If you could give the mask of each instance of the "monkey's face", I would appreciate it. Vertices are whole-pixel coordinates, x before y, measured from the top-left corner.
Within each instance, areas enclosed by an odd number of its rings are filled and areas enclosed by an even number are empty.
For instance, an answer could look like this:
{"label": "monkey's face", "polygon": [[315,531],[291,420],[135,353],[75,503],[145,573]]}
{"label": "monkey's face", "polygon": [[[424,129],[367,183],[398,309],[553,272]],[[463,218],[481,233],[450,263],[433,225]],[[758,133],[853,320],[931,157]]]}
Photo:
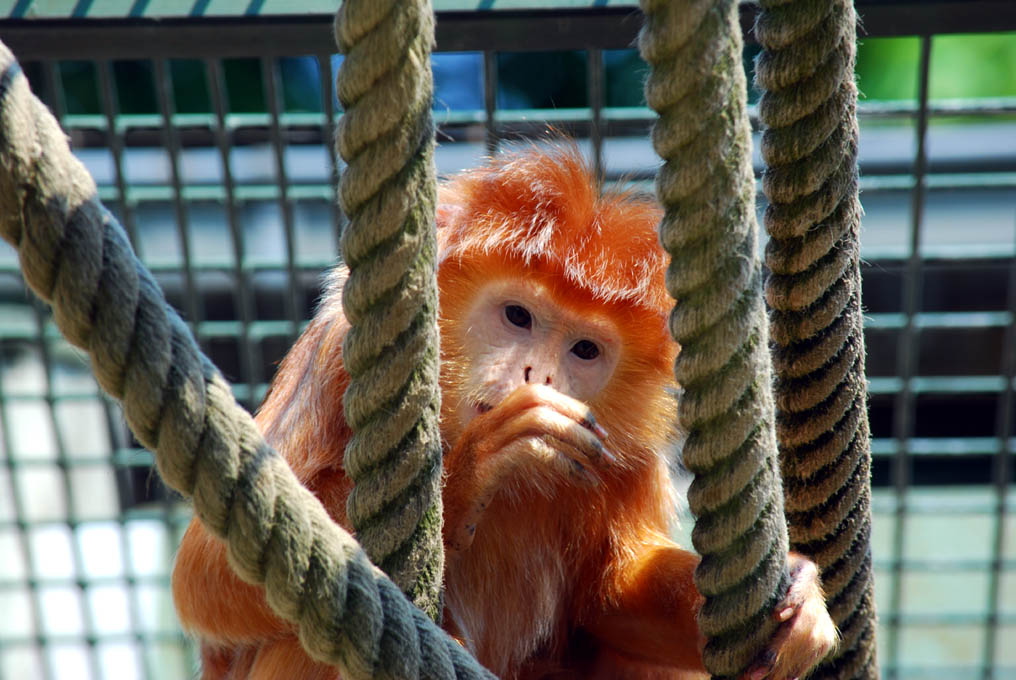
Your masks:
{"label": "monkey's face", "polygon": [[455,408],[458,427],[463,427],[477,415],[492,409],[522,384],[547,385],[568,396],[591,405],[606,387],[614,373],[621,355],[621,337],[616,326],[605,314],[600,314],[585,301],[571,300],[534,277],[491,281],[482,286],[464,315],[464,322],[458,327],[463,336],[456,341],[464,356],[460,359],[469,366],[462,374],[461,397]]}

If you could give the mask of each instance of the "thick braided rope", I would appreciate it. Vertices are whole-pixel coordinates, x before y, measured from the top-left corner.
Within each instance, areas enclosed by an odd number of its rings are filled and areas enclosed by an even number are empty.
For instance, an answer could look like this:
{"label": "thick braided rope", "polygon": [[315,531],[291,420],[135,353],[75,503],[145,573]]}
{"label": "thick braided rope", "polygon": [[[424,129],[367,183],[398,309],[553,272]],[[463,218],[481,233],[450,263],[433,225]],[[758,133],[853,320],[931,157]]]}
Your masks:
{"label": "thick braided rope", "polygon": [[785,593],[789,582],[785,567],[787,540],[774,431],[766,316],[762,298],[761,266],[758,258],[750,130],[746,107],[746,84],[741,61],[742,46],[736,0],[642,1],[647,20],[640,36],[640,51],[652,68],[646,87],[647,101],[661,116],[653,130],[653,145],[665,162],[657,177],[657,193],[666,211],[660,229],[661,239],[672,258],[666,284],[677,303],[670,320],[671,332],[682,348],[675,367],[675,376],[684,390],[680,406],[681,425],[690,433],[684,448],[684,462],[695,474],[688,501],[697,518],[692,539],[702,558],[695,579],[706,600],[699,617],[700,630],[709,638],[703,657],[708,671],[717,676],[732,677],[740,674],[764,648],[775,627],[770,610]]}
{"label": "thick braided rope", "polygon": [[757,82],[764,91],[758,110],[765,127],[761,151],[767,167],[762,184],[770,202],[764,221],[771,238],[767,248],[767,263],[772,273],[767,283],[776,376],[777,424],[791,543],[794,549],[811,556],[821,567],[829,611],[843,638],[839,648],[810,677],[847,678],[877,678],[874,599],[870,547],[870,453],[866,403],[858,233],[861,210],[858,202],[856,92],[853,76],[855,49],[855,14],[850,0],[764,0],[755,33],[764,49],[757,63]]}
{"label": "thick braided rope", "polygon": [[346,449],[343,467],[355,484],[347,505],[348,517],[365,552],[433,619],[440,620],[443,563],[439,412],[438,367],[435,212],[434,132],[431,113],[432,79],[429,56],[434,37],[433,14],[429,0],[345,0],[336,15],[335,34],[338,47],[345,56],[337,81],[338,96],[345,110],[336,134],[336,149],[347,164],[340,179],[340,204],[350,221],[342,237],[342,253],[350,272],[342,302],[351,327],[343,346],[343,360],[351,380],[344,397],[345,417],[354,433]]}
{"label": "thick braided rope", "polygon": [[212,532],[226,542],[232,567],[248,582],[263,584],[269,604],[281,616],[297,624],[301,642],[314,659],[340,667],[344,678],[488,678],[493,677],[401,594],[399,588],[370,563],[353,538],[332,522],[318,500],[301,486],[284,460],[264,442],[252,419],[235,401],[228,385],[197,346],[186,325],[165,300],[154,279],[133,254],[123,229],[97,199],[95,184],[68,148],[66,138],[43,104],[30,93],[28,83],[10,51],[0,43],[0,235],[17,248],[25,282],[53,308],[54,320],[70,342],[88,351],[94,372],[103,389],[122,401],[127,422],[140,441],[154,452],[159,472],[169,485],[193,499],[195,512]]}

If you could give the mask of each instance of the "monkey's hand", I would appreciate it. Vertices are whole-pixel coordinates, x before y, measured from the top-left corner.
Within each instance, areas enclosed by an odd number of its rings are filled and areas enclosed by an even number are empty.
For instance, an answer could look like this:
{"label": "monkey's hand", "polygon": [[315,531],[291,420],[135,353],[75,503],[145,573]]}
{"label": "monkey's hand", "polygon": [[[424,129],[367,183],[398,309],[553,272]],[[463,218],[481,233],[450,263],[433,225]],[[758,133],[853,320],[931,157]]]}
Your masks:
{"label": "monkey's hand", "polygon": [[751,680],[789,680],[803,677],[835,647],[838,641],[838,633],[826,609],[817,566],[809,559],[792,551],[788,556],[788,566],[792,581],[786,597],[775,609],[774,614],[781,623],[761,661],[749,670],[747,676]]}
{"label": "monkey's hand", "polygon": [[454,551],[465,550],[470,545],[478,523],[491,499],[510,477],[521,469],[542,466],[543,470],[533,469],[534,477],[547,470],[571,476],[583,483],[594,484],[598,482],[596,467],[611,464],[615,459],[603,444],[608,434],[598,424],[587,405],[548,386],[527,384],[517,388],[499,404],[476,415],[468,424],[459,439],[446,456],[448,475],[445,492],[445,537],[447,546]]}

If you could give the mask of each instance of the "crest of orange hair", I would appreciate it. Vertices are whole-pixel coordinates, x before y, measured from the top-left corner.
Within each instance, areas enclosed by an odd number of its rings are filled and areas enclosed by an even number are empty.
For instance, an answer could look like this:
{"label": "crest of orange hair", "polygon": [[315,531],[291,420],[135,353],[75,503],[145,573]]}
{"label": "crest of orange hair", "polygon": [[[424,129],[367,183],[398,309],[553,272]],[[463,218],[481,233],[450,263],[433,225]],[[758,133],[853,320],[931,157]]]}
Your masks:
{"label": "crest of orange hair", "polygon": [[[616,322],[625,350],[611,390],[616,402],[647,404],[643,422],[650,426],[631,437],[647,437],[646,429],[669,433],[675,420],[672,397],[665,394],[665,388],[674,386],[672,365],[678,350],[666,326],[673,300],[665,289],[666,258],[656,234],[662,211],[651,196],[630,191],[609,191],[601,195],[588,166],[575,144],[562,143],[501,154],[484,167],[455,176],[440,188],[437,219],[440,260],[438,275],[443,319],[464,319],[464,311],[483,283],[497,278],[514,279],[521,276],[541,281],[558,301],[579,310],[605,314]],[[446,363],[441,371],[452,373],[456,366]],[[454,342],[451,334],[444,334],[450,347]]]}
{"label": "crest of orange hair", "polygon": [[442,264],[449,259],[486,259],[481,256],[494,254],[516,273],[518,264],[561,276],[570,286],[583,289],[600,302],[624,302],[655,311],[669,308],[673,304],[664,287],[665,258],[655,230],[663,213],[651,196],[630,191],[609,191],[599,196],[591,171],[574,144],[561,144],[500,155],[487,166],[457,176],[440,188],[438,222]]}

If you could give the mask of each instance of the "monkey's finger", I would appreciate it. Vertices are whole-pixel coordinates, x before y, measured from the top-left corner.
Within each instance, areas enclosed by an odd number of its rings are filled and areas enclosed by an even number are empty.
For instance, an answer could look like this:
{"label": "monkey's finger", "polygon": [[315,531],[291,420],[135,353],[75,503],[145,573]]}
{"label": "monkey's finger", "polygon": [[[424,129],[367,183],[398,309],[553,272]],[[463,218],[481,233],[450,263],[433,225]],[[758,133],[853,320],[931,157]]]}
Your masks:
{"label": "monkey's finger", "polygon": [[606,440],[609,435],[606,429],[605,429],[595,421],[595,417],[590,410],[587,417],[579,423],[584,427],[591,430],[602,440]]}
{"label": "monkey's finger", "polygon": [[552,455],[555,462],[560,462],[564,471],[581,482],[596,487],[600,482],[600,478],[593,469],[588,466],[581,451],[563,442],[555,440],[546,442],[548,446],[552,451]]}
{"label": "monkey's finger", "polygon": [[775,662],[775,655],[771,650],[767,650],[761,654],[760,660],[748,670],[745,676],[748,680],[763,680],[769,675],[772,670],[773,663]]}
{"label": "monkey's finger", "polygon": [[537,472],[533,467],[533,461],[558,475],[565,476],[584,484],[596,486],[601,482],[600,478],[591,465],[588,457],[577,448],[548,435],[522,437],[516,440],[505,449],[501,460],[512,459],[502,464],[502,473],[507,471],[503,468],[516,467],[523,463],[530,474]]}
{"label": "monkey's finger", "polygon": [[502,403],[504,408],[511,410],[520,410],[542,406],[550,408],[571,419],[594,434],[602,441],[608,438],[608,432],[598,422],[592,411],[587,404],[563,393],[550,386],[542,385],[523,385],[518,388]]}
{"label": "monkey's finger", "polygon": [[545,405],[549,406],[566,416],[576,421],[583,427],[593,432],[601,441],[607,439],[609,435],[606,429],[598,423],[595,415],[587,404],[558,391],[549,386],[535,385],[534,387]]}
{"label": "monkey's finger", "polygon": [[547,406],[538,406],[520,412],[506,419],[499,433],[501,440],[499,449],[505,447],[516,440],[527,437],[549,437],[575,449],[580,452],[583,459],[594,462],[609,463],[615,460],[612,454],[606,450],[601,440],[589,430],[583,427],[575,420]]}

